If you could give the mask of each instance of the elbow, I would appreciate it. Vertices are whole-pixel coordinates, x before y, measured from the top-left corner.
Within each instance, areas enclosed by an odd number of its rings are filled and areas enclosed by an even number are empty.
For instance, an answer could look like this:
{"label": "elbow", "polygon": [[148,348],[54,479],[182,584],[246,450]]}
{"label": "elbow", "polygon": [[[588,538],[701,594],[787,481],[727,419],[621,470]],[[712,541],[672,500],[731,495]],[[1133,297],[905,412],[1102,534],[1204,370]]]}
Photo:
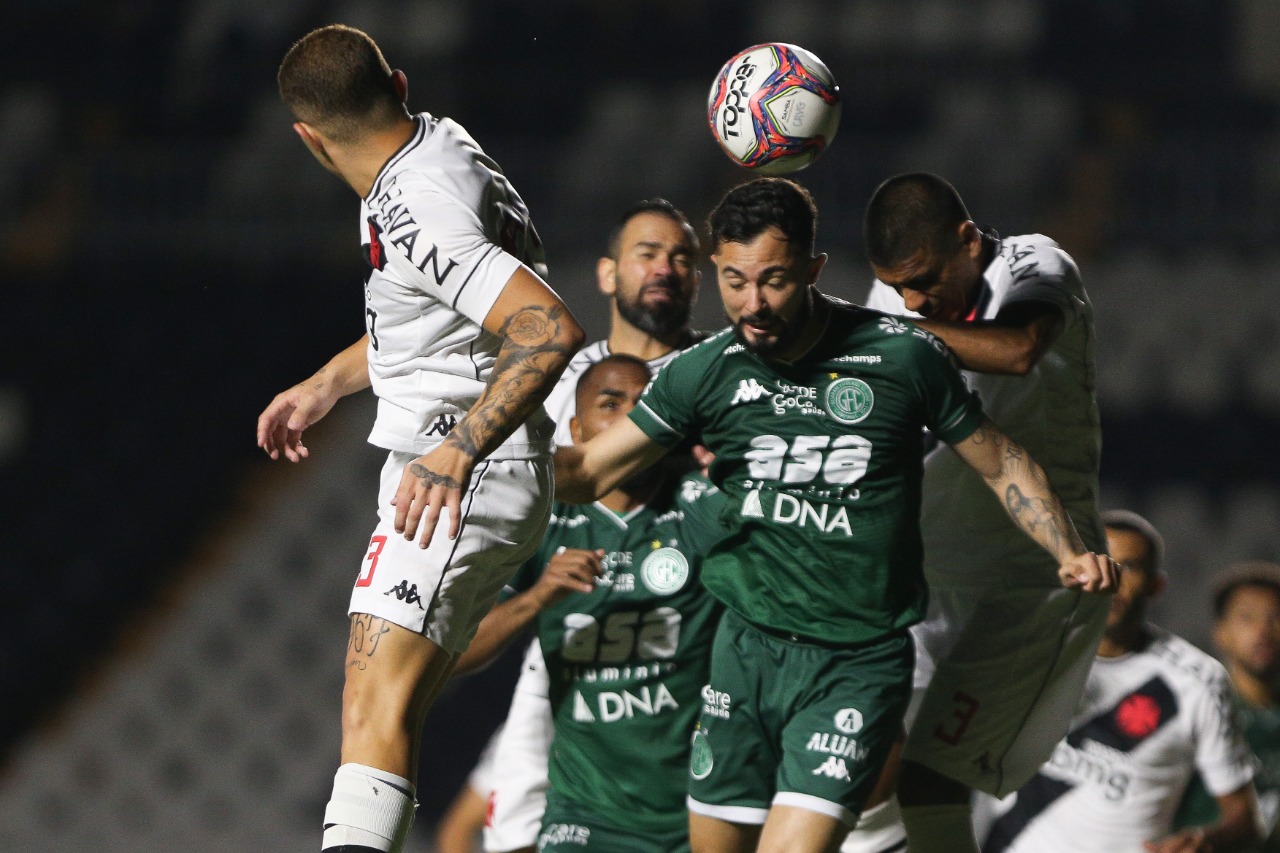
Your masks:
{"label": "elbow", "polygon": [[566,312],[561,328],[562,343],[566,353],[566,364],[582,347],[586,341],[586,333],[573,316]]}

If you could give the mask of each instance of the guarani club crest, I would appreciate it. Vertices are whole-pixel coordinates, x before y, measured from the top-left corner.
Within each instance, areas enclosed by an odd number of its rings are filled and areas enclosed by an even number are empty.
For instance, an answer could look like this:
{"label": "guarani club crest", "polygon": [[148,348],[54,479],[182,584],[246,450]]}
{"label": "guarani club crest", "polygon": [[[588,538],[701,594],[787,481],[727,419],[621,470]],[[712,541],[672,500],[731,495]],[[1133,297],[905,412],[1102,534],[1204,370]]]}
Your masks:
{"label": "guarani club crest", "polygon": [[645,558],[640,568],[640,578],[645,587],[656,595],[667,595],[680,590],[688,580],[690,572],[688,560],[679,550],[669,547],[662,547],[655,550]]}
{"label": "guarani club crest", "polygon": [[861,379],[847,377],[837,379],[827,386],[825,398],[825,408],[829,416],[840,423],[849,425],[858,423],[866,418],[872,410],[874,402],[874,395],[870,386]]}

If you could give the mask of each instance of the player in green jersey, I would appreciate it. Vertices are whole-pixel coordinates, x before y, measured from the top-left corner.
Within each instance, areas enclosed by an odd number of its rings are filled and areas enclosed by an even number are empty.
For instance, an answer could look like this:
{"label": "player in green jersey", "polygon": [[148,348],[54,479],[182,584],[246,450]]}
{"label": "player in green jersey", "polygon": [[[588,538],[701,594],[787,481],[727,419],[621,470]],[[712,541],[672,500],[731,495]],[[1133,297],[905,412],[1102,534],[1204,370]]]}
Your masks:
{"label": "player in green jersey", "polygon": [[900,730],[911,681],[912,651],[906,628],[923,616],[925,600],[919,522],[923,428],[928,428],[982,474],[1018,525],[1058,559],[1062,584],[1097,591],[1114,589],[1117,569],[1108,558],[1087,551],[1036,463],[985,417],[942,342],[911,323],[832,299],[815,287],[826,256],[814,253],[816,210],[806,190],[785,179],[764,177],[732,190],[709,217],[720,294],[732,327],[681,354],[659,375],[632,413],[592,440],[556,452],[557,494],[561,500],[589,501],[659,459],[686,436],[698,434],[715,456],[710,478],[727,495],[730,532],[713,547],[703,562],[703,582],[728,608],[718,633],[690,765],[690,837],[695,851],[835,851],[852,826]]}
{"label": "player in green jersey", "polygon": [[[726,530],[719,517],[725,497],[700,474],[671,478],[659,467],[636,475],[590,505],[556,504],[542,545],[508,585],[518,593],[500,604],[482,621],[472,648],[494,651],[532,620],[546,661],[555,731],[549,762],[550,787],[538,847],[539,851],[584,850],[665,853],[689,849],[685,798],[690,742],[708,675],[711,645],[722,607],[700,584],[701,556]],[[575,442],[587,440],[630,411],[650,380],[649,366],[632,356],[612,355],[587,368],[578,383],[576,413],[569,425]],[[461,665],[476,664],[470,649]]]}
{"label": "player in green jersey", "polygon": [[[1213,642],[1231,678],[1234,703],[1246,740],[1258,763],[1255,781],[1265,841],[1258,849],[1267,853],[1280,852],[1280,564],[1250,560],[1227,568],[1215,583],[1213,602],[1214,617]],[[1221,814],[1217,803],[1198,776],[1194,777],[1175,819],[1175,828],[1213,824]]]}

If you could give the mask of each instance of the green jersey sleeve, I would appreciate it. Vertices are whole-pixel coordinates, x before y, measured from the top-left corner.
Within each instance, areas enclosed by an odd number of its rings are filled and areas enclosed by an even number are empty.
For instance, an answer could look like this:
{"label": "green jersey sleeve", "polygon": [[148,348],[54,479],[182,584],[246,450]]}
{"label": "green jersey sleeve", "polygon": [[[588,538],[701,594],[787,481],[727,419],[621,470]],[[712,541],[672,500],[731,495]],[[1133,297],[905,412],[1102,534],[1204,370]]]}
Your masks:
{"label": "green jersey sleeve", "polygon": [[915,375],[925,407],[924,420],[929,429],[942,441],[948,444],[954,444],[968,438],[982,423],[984,415],[979,395],[967,386],[954,357],[943,341],[925,330],[915,327],[911,334],[922,343],[916,345],[918,370]]}

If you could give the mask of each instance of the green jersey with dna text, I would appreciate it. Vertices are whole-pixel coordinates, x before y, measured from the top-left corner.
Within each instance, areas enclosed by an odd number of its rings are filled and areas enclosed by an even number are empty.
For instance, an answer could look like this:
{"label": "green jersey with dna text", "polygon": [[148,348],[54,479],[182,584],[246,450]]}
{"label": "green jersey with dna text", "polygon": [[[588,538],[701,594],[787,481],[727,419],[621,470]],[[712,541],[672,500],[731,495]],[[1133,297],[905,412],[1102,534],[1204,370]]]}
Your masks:
{"label": "green jersey with dna text", "polygon": [[983,421],[981,405],[964,381],[948,348],[937,338],[909,322],[833,299],[827,324],[810,349],[793,363],[762,359],[741,345],[729,328],[679,355],[658,375],[629,417],[653,440],[669,448],[686,436],[697,436],[715,455],[710,478],[727,494],[727,520],[733,529],[705,558],[702,578],[713,594],[749,622],[765,628],[832,643],[862,643],[904,629],[923,618],[926,601],[919,519],[925,427],[949,444],[968,438]]}
{"label": "green jersey with dna text", "polygon": [[679,833],[688,827],[685,805],[689,748],[709,671],[710,649],[722,606],[701,585],[701,556],[725,530],[720,518],[725,496],[704,478],[695,474],[665,488],[659,498],[622,516],[599,504],[580,505],[556,503],[541,548],[509,584],[516,590],[532,587],[558,549],[604,549],[603,572],[592,594],[574,593],[538,614],[537,631],[546,663],[555,733],[551,747],[547,814],[639,833]]}

